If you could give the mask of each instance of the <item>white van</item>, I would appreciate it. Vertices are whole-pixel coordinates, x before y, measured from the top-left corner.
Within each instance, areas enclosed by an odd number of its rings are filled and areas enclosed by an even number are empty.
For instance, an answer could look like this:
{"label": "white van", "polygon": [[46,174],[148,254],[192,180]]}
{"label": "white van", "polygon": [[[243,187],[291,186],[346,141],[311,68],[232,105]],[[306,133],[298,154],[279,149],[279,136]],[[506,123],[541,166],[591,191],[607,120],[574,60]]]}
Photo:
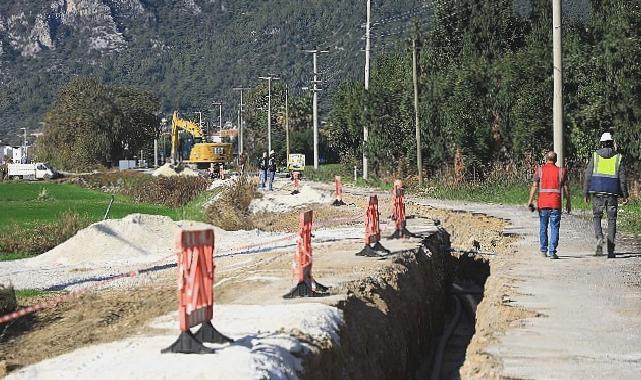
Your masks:
{"label": "white van", "polygon": [[47,180],[55,178],[59,176],[57,171],[46,163],[40,163],[22,164],[16,163],[16,164],[7,164],[8,172],[7,174],[10,179],[20,179],[37,180],[42,179]]}

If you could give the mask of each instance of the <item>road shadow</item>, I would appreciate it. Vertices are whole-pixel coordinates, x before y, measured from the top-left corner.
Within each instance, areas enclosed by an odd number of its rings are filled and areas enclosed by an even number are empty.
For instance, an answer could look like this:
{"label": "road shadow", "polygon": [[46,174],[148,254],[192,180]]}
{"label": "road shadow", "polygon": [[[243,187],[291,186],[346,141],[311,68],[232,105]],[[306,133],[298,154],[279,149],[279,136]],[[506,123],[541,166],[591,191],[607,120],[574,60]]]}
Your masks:
{"label": "road shadow", "polygon": [[636,258],[641,257],[641,253],[638,253],[626,252],[624,253],[616,253],[616,258],[626,259],[627,258]]}
{"label": "road shadow", "polygon": [[[121,272],[120,274],[102,275],[92,276],[90,277],[73,279],[66,282],[61,283],[53,285],[43,290],[46,291],[62,291],[66,290],[71,286],[83,284],[88,283],[96,283],[119,279],[125,277]],[[177,267],[177,263],[170,263],[168,264],[156,265],[146,268],[138,270],[139,274],[154,272],[172,268]]]}

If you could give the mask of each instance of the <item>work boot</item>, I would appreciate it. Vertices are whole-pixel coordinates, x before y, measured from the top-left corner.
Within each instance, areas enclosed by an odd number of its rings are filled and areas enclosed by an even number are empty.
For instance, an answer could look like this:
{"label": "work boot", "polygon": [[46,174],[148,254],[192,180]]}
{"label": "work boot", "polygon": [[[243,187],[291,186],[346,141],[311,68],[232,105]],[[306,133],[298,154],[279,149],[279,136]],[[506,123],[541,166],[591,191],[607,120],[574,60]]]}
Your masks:
{"label": "work boot", "polygon": [[549,255],[549,258],[552,259],[557,259],[559,258],[556,253],[553,253]]}
{"label": "work boot", "polygon": [[616,256],[614,252],[614,247],[615,247],[613,243],[610,243],[608,240],[607,246],[608,256],[606,257],[611,258],[615,258]]}
{"label": "work boot", "polygon": [[603,243],[604,243],[602,238],[598,239],[597,241],[595,253],[595,256],[602,256],[603,254]]}

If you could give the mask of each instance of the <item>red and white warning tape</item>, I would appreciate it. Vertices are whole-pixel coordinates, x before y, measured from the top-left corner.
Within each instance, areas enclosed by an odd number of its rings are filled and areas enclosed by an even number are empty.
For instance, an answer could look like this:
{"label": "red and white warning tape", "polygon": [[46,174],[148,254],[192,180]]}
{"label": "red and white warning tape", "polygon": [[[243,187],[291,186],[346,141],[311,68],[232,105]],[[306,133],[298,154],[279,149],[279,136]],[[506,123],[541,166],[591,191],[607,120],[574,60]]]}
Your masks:
{"label": "red and white warning tape", "polygon": [[[6,323],[57,305],[77,297],[95,288],[102,286],[106,283],[126,278],[132,278],[146,272],[170,258],[174,256],[174,254],[164,257],[144,268],[132,271],[124,272],[101,280],[97,280],[90,285],[70,292],[52,297],[36,304],[25,307],[0,317],[0,324]],[[293,240],[297,238],[297,234],[289,234],[280,238],[256,244],[250,244],[235,248],[217,256],[222,257],[250,252],[254,248],[263,247],[271,245],[279,242]],[[319,227],[334,225],[341,223],[349,223],[358,221],[363,219],[360,217],[343,217],[320,221],[314,224]]]}

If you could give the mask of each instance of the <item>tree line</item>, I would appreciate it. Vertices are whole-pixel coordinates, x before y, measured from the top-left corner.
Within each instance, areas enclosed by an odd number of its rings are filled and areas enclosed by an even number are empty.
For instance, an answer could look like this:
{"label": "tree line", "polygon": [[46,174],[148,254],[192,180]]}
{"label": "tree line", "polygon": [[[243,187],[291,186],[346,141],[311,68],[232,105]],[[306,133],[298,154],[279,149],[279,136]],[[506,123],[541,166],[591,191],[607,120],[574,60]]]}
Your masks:
{"label": "tree line", "polygon": [[[423,159],[429,176],[457,160],[464,162],[466,174],[485,173],[498,163],[517,162],[552,148],[552,106],[553,88],[551,3],[545,0],[533,0],[529,9],[515,9],[513,1],[445,0],[434,3],[434,12],[428,31],[420,33],[416,27],[409,37],[417,39],[419,47],[419,93]],[[641,7],[635,2],[620,0],[590,0],[590,12],[585,16],[564,17],[563,21],[564,107],[564,131],[569,165],[582,163],[596,146],[601,132],[612,132],[628,163],[638,170],[641,156],[641,66],[637,63],[641,55]],[[379,174],[411,174],[416,172],[411,50],[379,55],[372,67],[369,91],[364,90],[362,81],[350,80],[343,83],[333,97],[328,134],[330,148],[336,150],[343,162],[360,166],[363,126],[369,125],[369,140],[366,148],[373,170]]]}

